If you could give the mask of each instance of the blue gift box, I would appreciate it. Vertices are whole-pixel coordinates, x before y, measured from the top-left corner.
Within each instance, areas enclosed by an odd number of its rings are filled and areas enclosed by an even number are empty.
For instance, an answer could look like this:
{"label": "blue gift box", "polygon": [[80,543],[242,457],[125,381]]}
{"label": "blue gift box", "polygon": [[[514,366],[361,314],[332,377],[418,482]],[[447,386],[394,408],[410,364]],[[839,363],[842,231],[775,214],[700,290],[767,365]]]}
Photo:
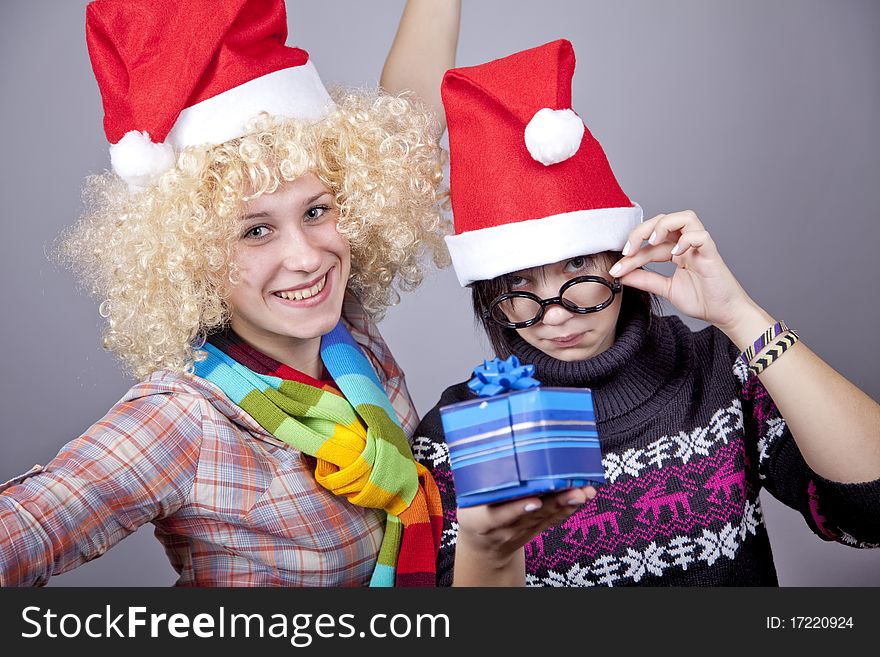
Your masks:
{"label": "blue gift box", "polygon": [[[580,486],[605,483],[591,390],[582,388],[540,387],[537,381],[530,378],[533,366],[520,366],[514,356],[506,361],[487,361],[482,368],[476,368],[477,379],[471,382],[471,388],[484,393],[506,388],[514,391],[445,406],[440,409],[456,490],[458,506],[465,507],[507,500]],[[519,373],[512,379],[518,383],[503,382],[499,388],[497,377],[488,386],[486,380],[500,369]],[[483,376],[488,367],[491,376]]]}

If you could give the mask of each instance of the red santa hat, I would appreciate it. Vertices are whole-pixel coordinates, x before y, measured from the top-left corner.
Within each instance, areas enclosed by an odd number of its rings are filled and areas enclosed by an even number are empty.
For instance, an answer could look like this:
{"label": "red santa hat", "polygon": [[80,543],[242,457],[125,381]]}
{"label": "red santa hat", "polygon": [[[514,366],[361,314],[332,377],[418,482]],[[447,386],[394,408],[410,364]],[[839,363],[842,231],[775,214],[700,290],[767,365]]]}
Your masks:
{"label": "red santa hat", "polygon": [[551,263],[571,257],[622,248],[630,231],[642,221],[642,210],[622,192],[601,146],[571,107],[571,83],[576,61],[569,41],[560,40],[481,65],[454,69],[445,74],[441,89],[448,125],[450,150],[450,185],[455,234],[445,238],[461,285],[522,269]]}
{"label": "red santa hat", "polygon": [[335,108],[306,51],[286,46],[287,24],[284,0],[97,0],[87,6],[86,30],[89,53],[103,100],[105,133],[109,142],[112,168],[134,191],[150,184],[175,163],[175,153],[190,145],[218,144],[245,134],[248,121],[261,112],[315,122]]}

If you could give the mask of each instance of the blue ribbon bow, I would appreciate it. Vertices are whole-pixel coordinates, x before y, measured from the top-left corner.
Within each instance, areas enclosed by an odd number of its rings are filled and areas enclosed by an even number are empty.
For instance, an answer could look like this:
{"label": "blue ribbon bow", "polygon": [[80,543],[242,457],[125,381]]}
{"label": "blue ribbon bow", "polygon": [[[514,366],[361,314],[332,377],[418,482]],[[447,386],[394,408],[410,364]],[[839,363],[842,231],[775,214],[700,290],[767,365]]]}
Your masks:
{"label": "blue ribbon bow", "polygon": [[504,360],[497,358],[491,360],[484,360],[483,364],[476,367],[473,371],[474,377],[468,383],[468,387],[480,397],[487,397],[497,395],[509,391],[522,390],[542,385],[533,376],[535,369],[534,365],[522,365],[516,356],[511,356]]}

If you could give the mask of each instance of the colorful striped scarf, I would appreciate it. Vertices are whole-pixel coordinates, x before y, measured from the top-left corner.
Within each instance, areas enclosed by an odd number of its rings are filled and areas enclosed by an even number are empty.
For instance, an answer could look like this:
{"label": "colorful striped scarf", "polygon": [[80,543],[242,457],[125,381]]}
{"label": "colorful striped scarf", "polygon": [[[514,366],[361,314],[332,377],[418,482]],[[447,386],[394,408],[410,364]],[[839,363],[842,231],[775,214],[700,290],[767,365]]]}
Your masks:
{"label": "colorful striped scarf", "polygon": [[334,494],[345,496],[352,504],[386,510],[386,527],[370,586],[434,586],[436,562],[442,528],[442,511],[438,489],[427,469],[414,461],[409,445],[395,413],[369,361],[341,322],[321,339],[321,360],[342,394],[329,385],[315,381],[252,348],[230,331],[212,336],[204,348],[208,358],[196,364],[194,373],[218,386],[224,394],[256,420],[270,434],[317,459],[316,480]]}

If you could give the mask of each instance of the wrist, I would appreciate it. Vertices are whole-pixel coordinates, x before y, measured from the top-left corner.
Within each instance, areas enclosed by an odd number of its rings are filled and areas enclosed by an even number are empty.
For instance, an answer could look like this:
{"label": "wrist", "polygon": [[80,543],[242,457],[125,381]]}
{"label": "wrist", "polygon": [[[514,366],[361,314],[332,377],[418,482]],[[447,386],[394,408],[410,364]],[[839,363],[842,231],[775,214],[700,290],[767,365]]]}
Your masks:
{"label": "wrist", "polygon": [[716,325],[742,352],[752,344],[754,340],[777,321],[749,298],[744,303],[732,312],[733,320],[724,325]]}
{"label": "wrist", "polygon": [[480,568],[486,571],[494,571],[498,572],[506,570],[517,555],[517,550],[508,551],[499,546],[493,546],[481,535],[460,530],[456,544],[456,559],[459,555],[466,554],[469,561],[473,563],[479,563]]}
{"label": "wrist", "polygon": [[456,546],[456,554],[453,578],[453,586],[486,586],[521,587],[525,585],[525,559],[523,547],[518,549],[499,560],[489,556],[493,551],[478,547],[472,548],[468,546],[466,541],[463,545],[460,540]]}

